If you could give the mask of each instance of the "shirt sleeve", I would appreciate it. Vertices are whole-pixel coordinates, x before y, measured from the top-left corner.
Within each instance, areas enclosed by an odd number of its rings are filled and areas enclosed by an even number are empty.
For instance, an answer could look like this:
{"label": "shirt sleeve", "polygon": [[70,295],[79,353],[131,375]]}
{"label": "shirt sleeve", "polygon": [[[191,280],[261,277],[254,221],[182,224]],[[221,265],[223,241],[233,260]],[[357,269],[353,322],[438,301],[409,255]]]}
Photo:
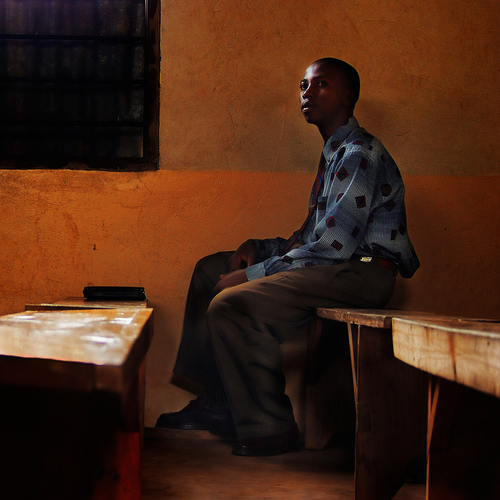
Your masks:
{"label": "shirt sleeve", "polygon": [[294,248],[281,256],[275,254],[256,264],[247,268],[246,273],[249,280],[295,268],[319,265],[328,265],[349,260],[361,242],[369,220],[378,173],[377,161],[369,151],[355,147],[348,154],[347,150],[333,167],[328,169],[323,192],[319,198],[316,212],[304,231],[304,244],[298,248]]}

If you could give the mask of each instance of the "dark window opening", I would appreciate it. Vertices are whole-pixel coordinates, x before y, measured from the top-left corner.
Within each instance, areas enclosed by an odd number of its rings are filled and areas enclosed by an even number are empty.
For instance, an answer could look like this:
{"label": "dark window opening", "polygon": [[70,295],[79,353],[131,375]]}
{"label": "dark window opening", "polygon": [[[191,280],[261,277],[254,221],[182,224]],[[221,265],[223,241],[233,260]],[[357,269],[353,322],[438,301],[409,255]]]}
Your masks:
{"label": "dark window opening", "polygon": [[3,0],[0,4],[0,131],[0,168],[83,168],[121,170],[141,170],[157,168],[158,153],[159,31],[159,0]]}

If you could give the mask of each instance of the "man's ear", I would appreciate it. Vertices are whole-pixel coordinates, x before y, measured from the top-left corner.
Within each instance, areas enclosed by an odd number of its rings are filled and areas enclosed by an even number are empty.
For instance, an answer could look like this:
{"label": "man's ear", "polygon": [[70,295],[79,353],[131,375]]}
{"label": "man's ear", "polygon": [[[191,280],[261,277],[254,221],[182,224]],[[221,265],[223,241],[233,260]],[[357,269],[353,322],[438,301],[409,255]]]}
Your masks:
{"label": "man's ear", "polygon": [[354,92],[351,90],[347,90],[345,96],[344,101],[344,105],[349,108],[354,108],[355,103],[355,99]]}

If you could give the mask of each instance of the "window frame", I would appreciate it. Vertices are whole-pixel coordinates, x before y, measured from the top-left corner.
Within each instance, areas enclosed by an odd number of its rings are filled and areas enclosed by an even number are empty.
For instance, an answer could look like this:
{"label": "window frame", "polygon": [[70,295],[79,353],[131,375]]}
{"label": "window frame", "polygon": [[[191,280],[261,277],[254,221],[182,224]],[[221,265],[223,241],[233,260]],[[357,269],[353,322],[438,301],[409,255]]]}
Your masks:
{"label": "window frame", "polygon": [[143,156],[139,158],[129,157],[98,157],[94,158],[82,157],[60,157],[56,158],[32,157],[2,157],[0,152],[0,169],[16,169],[20,170],[33,169],[40,169],[55,170],[62,169],[85,170],[122,171],[144,171],[157,170],[159,166],[159,111],[160,49],[160,22],[161,0],[145,0],[145,34],[144,95]]}

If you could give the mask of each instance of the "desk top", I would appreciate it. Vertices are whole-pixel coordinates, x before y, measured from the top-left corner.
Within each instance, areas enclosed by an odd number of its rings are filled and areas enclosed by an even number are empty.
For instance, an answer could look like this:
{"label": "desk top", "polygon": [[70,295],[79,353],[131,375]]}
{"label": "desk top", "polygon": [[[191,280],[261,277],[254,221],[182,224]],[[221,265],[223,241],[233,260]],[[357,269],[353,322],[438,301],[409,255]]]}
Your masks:
{"label": "desk top", "polygon": [[0,382],[41,387],[55,387],[90,390],[98,389],[120,392],[126,384],[131,371],[136,370],[146,354],[152,335],[152,309],[144,308],[129,308],[113,309],[102,309],[35,312],[19,313],[0,317]]}
{"label": "desk top", "polygon": [[491,321],[480,321],[459,319],[455,320],[447,319],[439,320],[425,319],[393,318],[393,343],[395,356],[405,362],[434,375],[463,384],[478,390],[500,397],[500,323]]}
{"label": "desk top", "polygon": [[62,310],[79,309],[92,309],[125,308],[134,307],[147,308],[148,304],[147,301],[122,301],[100,300],[101,301],[88,300],[83,297],[70,297],[59,301],[51,303],[46,303],[28,304],[24,307],[26,311]]}

